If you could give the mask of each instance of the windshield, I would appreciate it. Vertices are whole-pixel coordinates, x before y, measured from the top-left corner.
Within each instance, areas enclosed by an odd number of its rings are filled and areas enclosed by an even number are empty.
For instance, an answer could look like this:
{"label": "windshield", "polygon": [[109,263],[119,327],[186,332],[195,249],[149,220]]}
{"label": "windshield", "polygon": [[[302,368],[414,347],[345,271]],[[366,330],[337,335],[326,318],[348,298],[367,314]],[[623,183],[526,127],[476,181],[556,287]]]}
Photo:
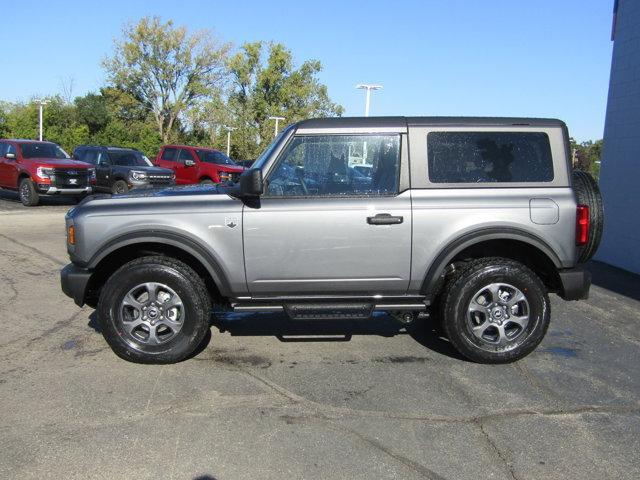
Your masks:
{"label": "windshield", "polygon": [[110,151],[109,155],[112,165],[123,166],[130,166],[143,167],[152,166],[152,162],[151,162],[143,155],[139,152],[135,151]]}
{"label": "windshield", "polygon": [[50,143],[20,143],[23,158],[48,158],[65,159],[70,158],[68,154],[56,144]]}
{"label": "windshield", "polygon": [[216,164],[233,166],[237,166],[236,163],[224,154],[218,151],[212,150],[197,149],[196,151],[201,161]]}
{"label": "windshield", "polygon": [[262,169],[263,165],[270,158],[271,154],[276,147],[279,143],[282,138],[288,134],[290,130],[295,126],[291,125],[280,132],[272,142],[260,155],[250,167],[252,169]]}

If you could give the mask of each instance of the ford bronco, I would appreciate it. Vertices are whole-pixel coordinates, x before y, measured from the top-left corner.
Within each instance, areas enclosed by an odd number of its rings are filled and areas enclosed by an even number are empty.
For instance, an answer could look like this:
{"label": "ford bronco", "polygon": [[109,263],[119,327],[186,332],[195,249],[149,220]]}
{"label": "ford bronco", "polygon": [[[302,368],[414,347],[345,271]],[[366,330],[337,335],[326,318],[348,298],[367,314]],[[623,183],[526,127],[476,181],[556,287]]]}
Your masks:
{"label": "ford bronco", "polygon": [[[313,119],[293,124],[282,132],[235,184],[164,188],[127,195],[106,195],[84,201],[66,215],[67,245],[71,261],[62,271],[62,290],[78,304],[96,307],[103,335],[116,354],[127,360],[148,363],[172,363],[190,357],[208,333],[213,305],[224,305],[238,312],[282,312],[293,320],[340,319],[369,319],[374,311],[386,311],[401,322],[411,322],[421,314],[440,322],[443,335],[467,358],[482,363],[507,363],[524,357],[541,342],[550,323],[550,292],[570,301],[587,298],[591,276],[581,267],[596,251],[602,230],[602,202],[594,180],[581,172],[572,175],[567,128],[560,120],[517,118],[372,117]],[[371,173],[365,175],[353,168],[365,164]]]}

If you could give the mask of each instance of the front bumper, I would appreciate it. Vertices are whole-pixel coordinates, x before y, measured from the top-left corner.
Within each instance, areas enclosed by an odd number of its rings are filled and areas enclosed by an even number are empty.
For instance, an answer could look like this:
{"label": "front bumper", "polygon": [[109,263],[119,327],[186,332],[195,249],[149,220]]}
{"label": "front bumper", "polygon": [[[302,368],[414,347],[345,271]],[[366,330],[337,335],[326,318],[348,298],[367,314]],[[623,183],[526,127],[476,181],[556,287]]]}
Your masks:
{"label": "front bumper", "polygon": [[65,266],[61,271],[61,286],[64,293],[69,297],[73,299],[78,306],[83,306],[86,298],[88,284],[92,274],[91,271],[77,266],[71,263]]}
{"label": "front bumper", "polygon": [[38,185],[37,189],[39,194],[46,195],[87,195],[92,193],[92,187],[88,186],[87,187],[73,188],[63,188],[42,184],[43,185]]}
{"label": "front bumper", "polygon": [[585,270],[581,267],[575,267],[577,268],[560,270],[559,275],[561,283],[561,290],[558,295],[565,300],[577,300],[588,299],[589,291],[591,283],[591,273]]}

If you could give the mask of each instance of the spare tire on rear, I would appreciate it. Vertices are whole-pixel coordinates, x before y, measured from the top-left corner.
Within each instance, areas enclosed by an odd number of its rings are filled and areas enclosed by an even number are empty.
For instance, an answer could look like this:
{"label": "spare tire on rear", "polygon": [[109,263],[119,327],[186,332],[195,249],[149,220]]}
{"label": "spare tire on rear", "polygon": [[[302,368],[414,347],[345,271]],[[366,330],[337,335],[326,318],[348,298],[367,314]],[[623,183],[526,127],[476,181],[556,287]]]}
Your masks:
{"label": "spare tire on rear", "polygon": [[573,187],[579,205],[585,205],[589,207],[590,222],[588,242],[583,246],[578,248],[578,263],[584,263],[591,259],[594,255],[600,243],[603,231],[604,221],[604,215],[602,197],[597,183],[589,173],[579,170],[574,170],[572,175]]}

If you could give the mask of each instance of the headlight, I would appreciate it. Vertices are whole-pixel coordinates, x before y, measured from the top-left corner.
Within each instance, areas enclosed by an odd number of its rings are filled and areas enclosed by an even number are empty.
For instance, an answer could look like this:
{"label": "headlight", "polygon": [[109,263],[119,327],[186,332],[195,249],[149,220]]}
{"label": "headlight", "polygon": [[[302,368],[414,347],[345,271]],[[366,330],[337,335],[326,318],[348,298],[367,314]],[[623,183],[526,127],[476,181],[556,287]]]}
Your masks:
{"label": "headlight", "polygon": [[54,173],[54,168],[38,167],[36,171],[36,175],[40,178],[45,179],[49,179]]}
{"label": "headlight", "polygon": [[176,178],[176,174],[174,171],[171,175],[171,180],[175,180]]}
{"label": "headlight", "polygon": [[130,173],[130,177],[134,180],[138,181],[142,181],[147,179],[147,174],[146,172],[138,171],[131,171]]}

